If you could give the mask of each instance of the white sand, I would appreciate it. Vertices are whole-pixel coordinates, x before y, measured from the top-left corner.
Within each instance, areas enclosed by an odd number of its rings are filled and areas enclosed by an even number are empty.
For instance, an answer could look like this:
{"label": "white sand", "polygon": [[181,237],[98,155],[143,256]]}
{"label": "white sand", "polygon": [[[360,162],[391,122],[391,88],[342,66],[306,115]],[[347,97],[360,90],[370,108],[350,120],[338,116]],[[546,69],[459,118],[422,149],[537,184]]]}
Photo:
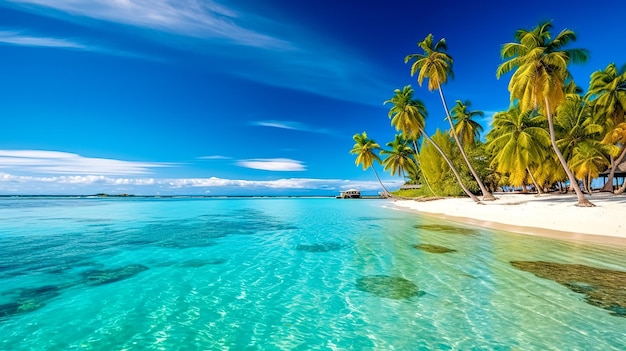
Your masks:
{"label": "white sand", "polygon": [[608,193],[599,193],[587,198],[597,206],[592,208],[584,208],[575,206],[577,202],[575,195],[544,195],[538,196],[531,194],[496,194],[498,200],[478,205],[468,198],[451,198],[422,202],[411,200],[396,200],[394,204],[402,208],[407,208],[425,214],[435,215],[439,217],[486,227],[501,229],[514,232],[577,240],[619,244],[626,245],[626,195],[615,195]]}

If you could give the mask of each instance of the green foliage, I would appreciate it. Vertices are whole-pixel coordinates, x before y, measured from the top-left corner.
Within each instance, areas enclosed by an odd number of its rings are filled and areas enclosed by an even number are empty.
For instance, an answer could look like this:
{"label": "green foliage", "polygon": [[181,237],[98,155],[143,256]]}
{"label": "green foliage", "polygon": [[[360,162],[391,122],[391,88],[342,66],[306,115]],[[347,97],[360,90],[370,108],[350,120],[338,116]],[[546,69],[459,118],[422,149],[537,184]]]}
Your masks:
{"label": "green foliage", "polygon": [[406,198],[410,198],[429,197],[433,196],[433,195],[427,188],[423,187],[419,189],[400,189],[396,191],[391,192],[393,195]]}
{"label": "green foliage", "polygon": [[[465,194],[456,180],[453,173],[443,158],[429,142],[424,142],[420,154],[420,165],[422,172],[427,178],[433,190],[437,195],[444,196],[460,196]],[[476,183],[468,172],[453,142],[448,133],[444,133],[438,130],[432,137],[433,141],[439,145],[444,152],[452,161],[459,172],[464,183],[473,192],[479,191]]]}
{"label": "green foliage", "polygon": [[472,148],[468,149],[468,156],[470,159],[475,170],[488,188],[493,192],[497,184],[487,184],[488,182],[487,178],[493,174],[493,170],[490,166],[492,160],[491,156],[487,150],[487,145],[479,140],[474,143]]}

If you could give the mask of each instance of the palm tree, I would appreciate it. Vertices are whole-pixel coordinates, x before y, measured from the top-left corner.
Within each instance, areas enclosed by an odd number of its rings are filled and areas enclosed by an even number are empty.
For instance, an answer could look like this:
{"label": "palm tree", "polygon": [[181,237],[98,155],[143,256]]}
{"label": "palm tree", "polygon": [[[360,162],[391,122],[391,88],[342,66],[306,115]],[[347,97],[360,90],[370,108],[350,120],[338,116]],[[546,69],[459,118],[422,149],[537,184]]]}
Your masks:
{"label": "palm tree", "polygon": [[450,125],[451,132],[472,175],[478,184],[483,195],[483,200],[491,201],[496,199],[487,189],[471,164],[460,142],[452,121],[445,99],[441,85],[447,82],[448,77],[453,77],[452,67],[453,59],[446,53],[447,47],[445,39],[441,39],[435,44],[433,35],[429,34],[424,40],[417,44],[424,52],[424,54],[410,54],[405,57],[405,63],[415,60],[411,67],[411,77],[418,73],[417,80],[420,86],[422,86],[423,80],[427,77],[429,91],[438,90],[440,95],[447,119]]}
{"label": "palm tree", "polygon": [[589,91],[586,96],[592,103],[595,109],[601,109],[606,115],[606,121],[607,133],[604,142],[613,144],[620,143],[622,149],[621,154],[615,159],[611,158],[611,166],[607,182],[602,190],[612,191],[615,168],[619,164],[626,154],[626,145],[619,135],[624,128],[618,126],[624,122],[626,110],[626,65],[622,66],[619,70],[613,62],[603,70],[592,73]]}
{"label": "palm tree", "polygon": [[499,66],[496,72],[497,79],[508,72],[515,70],[510,80],[508,88],[511,94],[511,100],[519,100],[519,106],[523,112],[530,110],[539,110],[545,112],[548,122],[551,144],[562,166],[566,172],[569,180],[577,195],[578,199],[577,206],[589,207],[594,206],[583,194],[574,175],[568,166],[556,143],[552,113],[555,108],[565,100],[564,86],[566,81],[571,79],[571,75],[567,69],[567,64],[586,61],[588,55],[586,50],[580,49],[568,49],[564,51],[563,47],[577,38],[572,30],[563,30],[552,40],[550,31],[552,27],[551,21],[540,24],[532,30],[520,29],[516,31],[515,36],[516,42],[503,44],[501,52],[502,59],[509,59]]}
{"label": "palm tree", "polygon": [[468,99],[464,103],[460,100],[456,100],[456,105],[451,110],[451,116],[454,121],[454,129],[463,147],[467,147],[469,145],[473,145],[479,137],[481,132],[483,131],[483,127],[477,122],[474,119],[478,117],[484,117],[484,112],[479,110],[472,111],[468,111],[468,107],[470,107],[471,103]]}
{"label": "palm tree", "polygon": [[[623,159],[626,155],[626,122],[622,122],[617,125],[611,130],[609,130],[602,141],[603,144],[612,145],[618,144],[622,146],[622,150],[618,157],[614,159],[611,155],[610,170],[608,180],[602,190],[613,191],[613,183],[614,173],[617,166],[621,163]],[[626,180],[623,185],[614,194],[619,194],[623,193],[626,189]]]}
{"label": "palm tree", "polygon": [[605,155],[605,145],[602,145],[599,141],[589,140],[579,144],[575,147],[575,151],[570,162],[571,168],[576,174],[577,176],[585,181],[585,186],[589,194],[592,194],[591,184],[591,180],[599,175],[599,172],[607,167],[610,164]]}
{"label": "palm tree", "polygon": [[460,175],[451,161],[443,151],[428,135],[424,130],[425,120],[427,113],[423,103],[419,100],[413,98],[414,91],[409,84],[402,89],[394,89],[394,96],[390,99],[384,102],[384,104],[391,103],[392,105],[389,111],[388,115],[396,129],[402,132],[405,138],[411,137],[415,141],[419,135],[423,135],[425,139],[431,143],[442,156],[451,169],[464,192],[475,202],[480,203],[480,200],[473,194],[469,190],[463,183]]}
{"label": "palm tree", "polygon": [[[546,148],[549,144],[549,135],[543,127],[545,118],[534,111],[521,112],[519,107],[514,107],[505,112],[499,112],[494,115],[492,123],[493,129],[487,134],[488,148],[495,155],[492,164],[498,172],[508,174],[510,185],[517,186],[525,185],[528,177],[532,175],[531,168],[542,163],[546,157]],[[535,185],[540,193],[541,185],[534,181]]]}
{"label": "palm tree", "polygon": [[414,152],[412,148],[408,146],[407,141],[402,136],[402,134],[396,134],[394,140],[394,141],[387,143],[386,146],[390,147],[390,150],[381,150],[380,155],[386,155],[382,163],[385,171],[390,170],[392,176],[398,174],[404,178],[405,173],[411,174],[412,173],[416,173],[416,164],[413,158]]}
{"label": "palm tree", "polygon": [[563,156],[566,160],[570,160],[573,156],[575,147],[581,143],[590,140],[600,140],[603,130],[603,126],[598,123],[598,114],[593,115],[592,111],[582,98],[576,94],[568,94],[565,101],[558,107],[556,115],[554,116],[555,130],[557,141],[557,145]]}
{"label": "palm tree", "polygon": [[375,174],[384,191],[385,197],[390,194],[380,179],[376,170],[373,165],[375,161],[380,163],[381,161],[380,157],[375,152],[381,149],[380,145],[366,135],[366,131],[360,134],[356,133],[353,137],[355,144],[349,153],[357,155],[355,162],[356,166],[362,165],[364,171],[371,167]]}

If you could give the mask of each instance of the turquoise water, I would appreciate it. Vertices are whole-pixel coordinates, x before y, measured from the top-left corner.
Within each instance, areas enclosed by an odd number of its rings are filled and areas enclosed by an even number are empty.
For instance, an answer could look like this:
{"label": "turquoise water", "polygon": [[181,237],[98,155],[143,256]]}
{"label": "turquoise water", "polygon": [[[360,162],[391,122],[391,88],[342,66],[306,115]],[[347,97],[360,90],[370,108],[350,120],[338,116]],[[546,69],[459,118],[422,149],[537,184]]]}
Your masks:
{"label": "turquoise water", "polygon": [[[595,267],[626,271],[626,249],[569,242],[455,225],[397,210],[384,200],[286,199],[8,199],[0,199],[0,350],[462,350],[622,350],[626,344],[626,319],[584,302],[584,296],[554,282],[514,268],[509,262],[523,260],[582,264]],[[365,292],[363,279],[399,277],[410,285],[408,296],[385,297],[385,287]],[[416,250],[418,243],[444,246],[457,251],[441,254]]]}

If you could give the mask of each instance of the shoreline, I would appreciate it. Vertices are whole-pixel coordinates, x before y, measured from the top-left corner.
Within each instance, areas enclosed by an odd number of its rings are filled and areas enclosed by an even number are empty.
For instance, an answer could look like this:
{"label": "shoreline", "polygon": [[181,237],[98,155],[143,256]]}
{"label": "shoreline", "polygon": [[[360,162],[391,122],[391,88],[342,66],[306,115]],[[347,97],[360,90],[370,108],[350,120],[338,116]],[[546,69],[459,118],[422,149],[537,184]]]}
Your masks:
{"label": "shoreline", "polygon": [[546,237],[572,241],[626,246],[626,222],[623,218],[626,213],[626,195],[615,195],[607,193],[599,193],[587,198],[597,206],[592,208],[583,208],[575,206],[577,202],[575,194],[545,194],[540,196],[529,194],[495,193],[498,200],[478,205],[468,198],[446,198],[422,202],[414,200],[396,200],[391,203],[395,208],[451,221],[522,234]]}

